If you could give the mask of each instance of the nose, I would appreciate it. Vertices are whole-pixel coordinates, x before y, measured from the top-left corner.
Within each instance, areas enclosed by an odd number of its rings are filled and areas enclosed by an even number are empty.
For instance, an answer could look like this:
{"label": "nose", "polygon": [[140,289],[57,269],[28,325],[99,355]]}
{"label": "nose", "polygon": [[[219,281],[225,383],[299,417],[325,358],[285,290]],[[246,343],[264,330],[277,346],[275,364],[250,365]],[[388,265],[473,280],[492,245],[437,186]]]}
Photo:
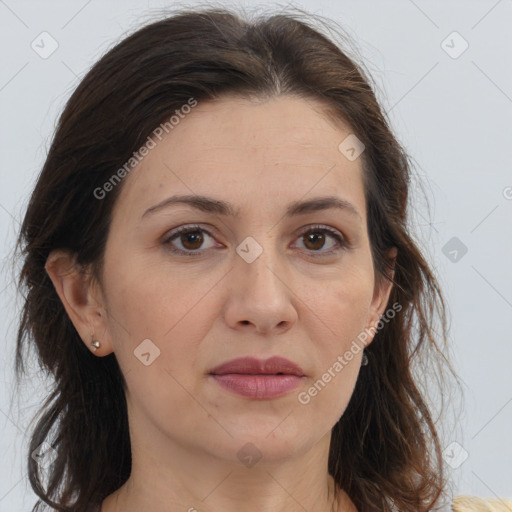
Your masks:
{"label": "nose", "polygon": [[264,249],[261,255],[250,264],[240,258],[236,261],[235,266],[231,273],[232,284],[225,308],[225,320],[231,328],[243,331],[264,334],[278,334],[288,331],[296,321],[298,316],[295,305],[296,297],[293,291],[293,286],[290,282],[290,276],[283,264],[278,264],[278,255],[274,256],[269,249]]}

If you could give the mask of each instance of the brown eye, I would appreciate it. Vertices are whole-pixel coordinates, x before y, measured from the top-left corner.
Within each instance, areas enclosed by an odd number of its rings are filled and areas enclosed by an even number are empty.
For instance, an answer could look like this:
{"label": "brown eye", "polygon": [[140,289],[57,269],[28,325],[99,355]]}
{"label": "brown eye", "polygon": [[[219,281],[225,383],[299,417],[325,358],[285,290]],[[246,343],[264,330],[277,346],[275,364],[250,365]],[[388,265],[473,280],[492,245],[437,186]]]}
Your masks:
{"label": "brown eye", "polygon": [[303,235],[305,242],[305,246],[310,249],[314,250],[318,250],[322,248],[325,243],[325,235],[322,233],[313,233],[311,232]]}
{"label": "brown eye", "polygon": [[[173,231],[163,242],[164,245],[168,246],[171,251],[172,252],[189,256],[199,256],[212,246],[213,248],[213,244],[205,248],[204,245],[207,238],[214,239],[206,230],[198,226],[191,225],[193,226],[183,226]],[[178,247],[174,246],[178,242]]]}
{"label": "brown eye", "polygon": [[[299,235],[299,240],[302,240],[303,248],[311,255],[315,257],[328,256],[342,249],[346,249],[350,247],[349,243],[345,239],[343,235],[336,230],[325,226],[313,226]],[[171,252],[182,255],[198,257],[204,254],[206,250],[214,247],[214,243],[208,247],[203,247],[208,237],[213,240],[213,236],[207,231],[199,226],[191,225],[178,228],[172,232],[162,243],[169,248]],[[329,239],[332,241],[330,246],[328,245]],[[178,248],[175,244],[179,243]]]}
{"label": "brown eye", "polygon": [[179,234],[180,240],[184,248],[190,250],[196,250],[200,248],[203,242],[203,237],[200,233],[200,231],[188,231],[190,232]]}
{"label": "brown eye", "polygon": [[[339,232],[330,228],[323,226],[314,226],[303,232],[298,239],[301,239],[306,250],[314,256],[328,256],[335,252],[349,247],[349,244]],[[330,238],[333,242],[330,247],[328,246],[326,250],[322,250]]]}

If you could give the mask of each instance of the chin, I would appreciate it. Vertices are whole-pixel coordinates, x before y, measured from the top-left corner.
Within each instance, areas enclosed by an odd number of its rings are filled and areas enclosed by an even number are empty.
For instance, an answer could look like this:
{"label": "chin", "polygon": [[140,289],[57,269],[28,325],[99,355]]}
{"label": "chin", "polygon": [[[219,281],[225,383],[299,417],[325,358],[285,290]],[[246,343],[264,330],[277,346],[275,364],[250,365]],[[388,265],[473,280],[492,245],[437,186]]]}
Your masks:
{"label": "chin", "polygon": [[282,424],[278,426],[281,419],[272,423],[266,422],[264,427],[258,428],[254,425],[249,426],[245,429],[235,431],[228,429],[233,437],[226,440],[228,447],[223,443],[221,458],[250,467],[256,463],[261,466],[279,464],[290,460],[306,452],[314,446],[321,436],[316,436],[314,432],[305,433],[304,429],[294,428],[288,425],[286,429],[282,428]]}

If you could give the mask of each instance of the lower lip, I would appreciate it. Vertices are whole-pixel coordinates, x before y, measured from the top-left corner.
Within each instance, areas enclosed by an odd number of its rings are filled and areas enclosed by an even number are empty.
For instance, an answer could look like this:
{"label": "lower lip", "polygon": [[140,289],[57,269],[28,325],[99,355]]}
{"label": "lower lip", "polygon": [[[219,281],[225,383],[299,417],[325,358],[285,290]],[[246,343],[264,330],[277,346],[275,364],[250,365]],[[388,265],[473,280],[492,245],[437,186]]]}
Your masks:
{"label": "lower lip", "polygon": [[304,377],[293,375],[267,375],[233,374],[226,374],[222,375],[211,375],[219,385],[228,390],[242,396],[254,399],[266,399],[278,397],[286,394],[300,385]]}

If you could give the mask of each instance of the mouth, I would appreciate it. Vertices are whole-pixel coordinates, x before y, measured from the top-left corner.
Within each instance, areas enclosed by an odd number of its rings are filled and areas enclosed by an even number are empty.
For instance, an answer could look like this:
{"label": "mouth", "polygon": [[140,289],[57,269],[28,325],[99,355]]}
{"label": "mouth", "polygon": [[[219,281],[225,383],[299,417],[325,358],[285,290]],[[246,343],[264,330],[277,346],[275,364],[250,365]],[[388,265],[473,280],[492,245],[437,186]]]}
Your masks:
{"label": "mouth", "polygon": [[248,398],[262,400],[280,397],[290,392],[302,383],[306,376],[300,366],[287,359],[276,356],[265,360],[260,360],[251,357],[235,359],[219,366],[210,371],[209,375],[223,388],[228,391]]}
{"label": "mouth", "polygon": [[247,357],[239,358],[229,361],[218,366],[208,373],[212,375],[239,374],[250,375],[293,375],[301,377],[305,376],[304,372],[299,365],[285,358],[279,356],[274,356],[263,361],[253,357]]}

